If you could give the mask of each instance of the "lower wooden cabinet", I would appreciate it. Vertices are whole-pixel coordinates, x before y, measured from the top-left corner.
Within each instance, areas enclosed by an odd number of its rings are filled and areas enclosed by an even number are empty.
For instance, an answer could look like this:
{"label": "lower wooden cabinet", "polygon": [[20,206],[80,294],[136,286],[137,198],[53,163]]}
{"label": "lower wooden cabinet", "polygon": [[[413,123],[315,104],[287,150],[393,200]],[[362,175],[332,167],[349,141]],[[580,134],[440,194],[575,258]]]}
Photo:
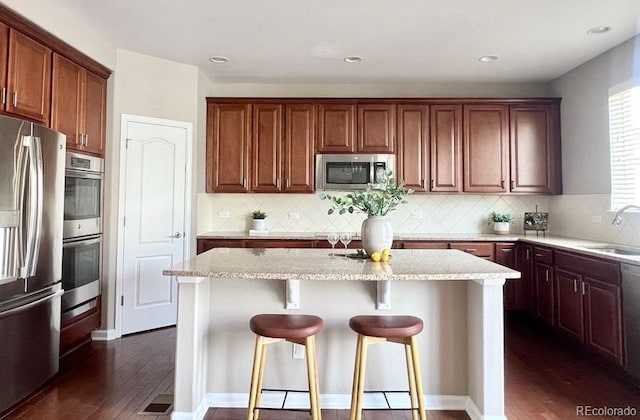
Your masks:
{"label": "lower wooden cabinet", "polygon": [[584,337],[583,298],[583,280],[580,274],[574,273],[561,269],[556,269],[555,276],[555,290],[557,298],[557,308],[556,327],[560,330],[582,341]]}
{"label": "lower wooden cabinet", "polygon": [[91,336],[91,332],[99,328],[101,321],[101,297],[98,296],[94,307],[81,314],[69,319],[62,320],[60,332],[60,356],[63,357],[82,344],[89,341]]}
{"label": "lower wooden cabinet", "polygon": [[533,280],[534,276],[533,253],[533,246],[525,243],[516,243],[515,248],[515,269],[521,273],[521,278],[517,280],[507,280],[507,287],[513,287],[515,295],[510,305],[506,305],[506,309],[530,311],[533,312],[533,295]]}
{"label": "lower wooden cabinet", "polygon": [[[495,262],[509,268],[515,269],[516,265],[516,255],[515,244],[511,243],[495,243]],[[507,279],[504,286],[504,305],[505,309],[513,309],[517,307],[517,292],[521,279]]]}
{"label": "lower wooden cabinet", "polygon": [[535,315],[547,324],[552,326],[555,324],[554,289],[553,267],[543,263],[536,262],[534,268],[534,279],[536,300],[535,307]]}
{"label": "lower wooden cabinet", "polygon": [[450,244],[450,249],[458,249],[476,256],[486,259],[490,261],[495,261],[495,252],[494,243],[490,242],[455,242]]}

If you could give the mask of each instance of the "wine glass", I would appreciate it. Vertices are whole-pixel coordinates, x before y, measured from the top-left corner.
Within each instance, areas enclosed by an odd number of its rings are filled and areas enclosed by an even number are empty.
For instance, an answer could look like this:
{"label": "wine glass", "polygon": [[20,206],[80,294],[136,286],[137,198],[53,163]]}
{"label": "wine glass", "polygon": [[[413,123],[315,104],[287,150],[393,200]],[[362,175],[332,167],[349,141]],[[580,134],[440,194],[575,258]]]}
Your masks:
{"label": "wine glass", "polygon": [[327,236],[327,240],[331,245],[333,251],[335,248],[335,246],[339,240],[339,235],[336,233],[330,233]]}
{"label": "wine glass", "polygon": [[342,233],[339,238],[340,242],[344,245],[345,249],[345,256],[347,255],[346,252],[348,245],[352,240],[351,234],[349,233]]}

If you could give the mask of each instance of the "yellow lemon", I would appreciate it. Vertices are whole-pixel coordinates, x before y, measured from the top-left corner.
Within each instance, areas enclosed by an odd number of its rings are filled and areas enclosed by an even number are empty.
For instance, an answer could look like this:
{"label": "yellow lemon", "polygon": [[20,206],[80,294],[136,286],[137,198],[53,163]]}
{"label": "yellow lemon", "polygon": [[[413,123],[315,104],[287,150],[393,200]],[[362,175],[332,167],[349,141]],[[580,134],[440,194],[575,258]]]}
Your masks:
{"label": "yellow lemon", "polygon": [[375,252],[370,255],[371,260],[372,260],[376,262],[380,261],[381,257],[382,257],[380,253],[378,252]]}
{"label": "yellow lemon", "polygon": [[386,263],[389,259],[389,254],[387,254],[383,253],[381,256],[380,261],[381,259],[381,261]]}
{"label": "yellow lemon", "polygon": [[384,249],[382,252],[383,257],[385,255],[387,255],[387,257],[390,253],[390,249],[386,248],[388,249]]}

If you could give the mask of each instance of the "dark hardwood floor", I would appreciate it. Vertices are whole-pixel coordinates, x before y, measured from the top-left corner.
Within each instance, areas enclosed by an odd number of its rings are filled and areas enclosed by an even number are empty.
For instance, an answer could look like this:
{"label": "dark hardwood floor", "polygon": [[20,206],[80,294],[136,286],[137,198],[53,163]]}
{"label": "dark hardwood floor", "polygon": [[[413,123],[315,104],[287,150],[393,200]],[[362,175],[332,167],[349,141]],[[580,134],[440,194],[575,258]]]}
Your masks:
{"label": "dark hardwood floor", "polygon": [[[137,415],[156,394],[172,392],[175,330],[170,328],[129,336],[116,341],[92,343],[74,356],[73,367],[65,369],[41,392],[6,417],[23,420],[92,419],[109,419],[168,420],[169,416]],[[509,420],[552,419],[562,420],[576,418],[576,406],[581,405],[596,407],[634,407],[640,414],[640,390],[619,378],[606,368],[594,363],[570,346],[558,341],[545,332],[517,319],[509,318],[506,329],[506,362],[505,367],[506,413]],[[246,417],[243,409],[209,409],[206,420],[240,420]],[[411,418],[409,412],[365,412],[365,420],[407,420]],[[309,415],[302,413],[262,411],[261,420],[308,419]],[[467,419],[466,412],[429,411],[430,420]],[[323,410],[323,420],[348,420],[348,410]],[[590,417],[595,418],[623,418],[619,417]]]}

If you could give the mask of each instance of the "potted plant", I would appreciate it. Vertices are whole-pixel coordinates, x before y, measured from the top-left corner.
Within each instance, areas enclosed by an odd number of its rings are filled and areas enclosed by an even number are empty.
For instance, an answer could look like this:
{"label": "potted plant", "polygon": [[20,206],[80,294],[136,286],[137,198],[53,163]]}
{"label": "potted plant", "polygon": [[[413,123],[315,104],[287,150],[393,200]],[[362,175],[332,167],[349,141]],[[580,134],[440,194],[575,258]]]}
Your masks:
{"label": "potted plant", "polygon": [[363,191],[347,194],[343,196],[324,194],[320,198],[330,200],[332,207],[328,210],[328,214],[332,214],[337,210],[339,214],[359,212],[367,214],[367,218],[362,224],[361,230],[363,247],[368,255],[391,248],[393,240],[393,231],[390,223],[385,217],[388,213],[396,209],[399,204],[406,203],[405,197],[414,191],[404,187],[404,181],[396,182],[392,172],[388,170],[385,174],[385,180],[375,188],[370,185]]}
{"label": "potted plant", "polygon": [[259,210],[257,210],[252,212],[251,217],[252,215],[252,224],[251,229],[254,230],[266,230],[266,221],[267,213],[263,211]]}
{"label": "potted plant", "polygon": [[494,233],[499,234],[508,234],[510,230],[510,223],[515,219],[510,214],[504,213],[491,212],[488,220],[489,224],[493,223],[493,227]]}

